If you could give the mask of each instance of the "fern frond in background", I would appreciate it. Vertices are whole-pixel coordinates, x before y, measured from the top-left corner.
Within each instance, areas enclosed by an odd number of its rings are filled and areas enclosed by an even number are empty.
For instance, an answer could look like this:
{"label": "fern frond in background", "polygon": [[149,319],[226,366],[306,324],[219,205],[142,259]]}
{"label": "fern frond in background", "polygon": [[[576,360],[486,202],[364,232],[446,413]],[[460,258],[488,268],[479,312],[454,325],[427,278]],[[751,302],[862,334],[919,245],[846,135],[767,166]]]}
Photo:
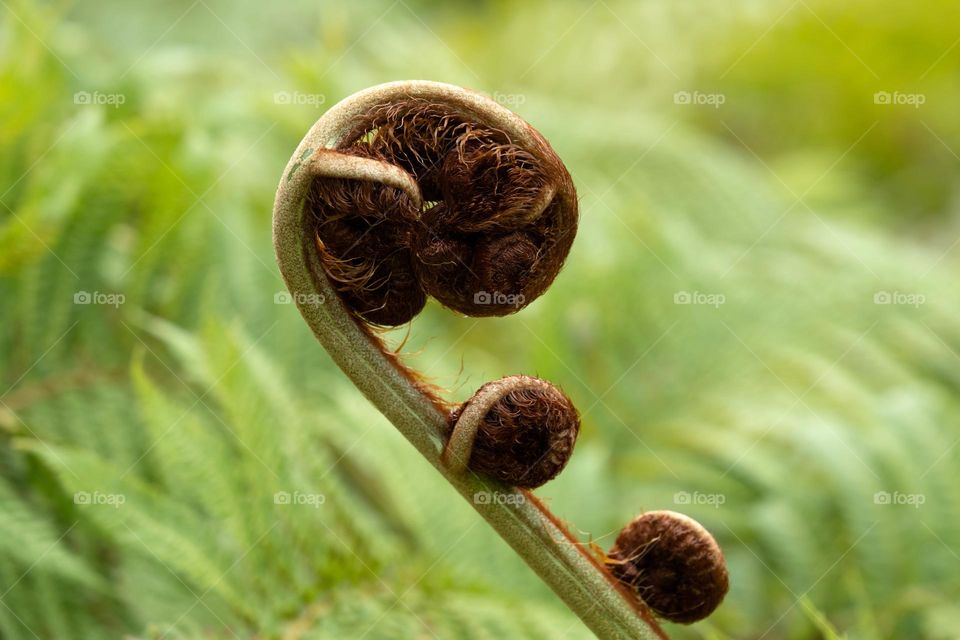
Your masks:
{"label": "fern frond in background", "polygon": [[[582,226],[566,268],[549,293],[516,317],[476,321],[430,306],[411,328],[389,334],[411,363],[462,399],[485,380],[522,371],[563,385],[583,414],[583,437],[566,472],[538,493],[590,539],[607,548],[619,527],[641,509],[681,508],[715,531],[730,563],[732,591],[715,617],[670,635],[708,638],[955,637],[960,614],[959,378],[955,247],[957,54],[948,27],[957,11],[929,1],[910,5],[742,2],[724,10],[708,3],[545,2],[432,5],[413,1],[342,8],[291,2],[280,8],[206,0],[133,10],[122,3],[6,2],[0,30],[0,624],[3,638],[586,638],[588,633],[337,372],[284,298],[268,237],[272,195],[289,151],[325,107],[358,88],[397,78],[423,77],[472,86],[498,98],[544,131],[572,172],[582,198]],[[922,107],[875,104],[879,91],[925,95]],[[725,97],[718,107],[675,103],[677,91]]]}

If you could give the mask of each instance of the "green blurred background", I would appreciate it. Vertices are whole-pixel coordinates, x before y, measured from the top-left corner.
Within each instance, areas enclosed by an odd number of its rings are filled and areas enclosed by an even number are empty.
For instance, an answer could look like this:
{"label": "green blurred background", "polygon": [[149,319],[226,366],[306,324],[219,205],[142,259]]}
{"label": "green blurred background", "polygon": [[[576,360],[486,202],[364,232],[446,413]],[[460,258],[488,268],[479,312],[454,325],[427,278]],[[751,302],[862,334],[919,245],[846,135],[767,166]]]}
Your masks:
{"label": "green blurred background", "polygon": [[580,194],[582,225],[567,265],[548,294],[513,318],[460,318],[432,303],[410,328],[388,336],[430,378],[460,400],[500,374],[533,373],[563,386],[583,413],[582,439],[566,472],[537,493],[578,532],[607,549],[622,524],[644,509],[673,508],[695,516],[719,538],[730,566],[732,591],[713,617],[690,627],[667,626],[676,638],[960,638],[960,335],[956,286],[960,149],[960,6],[944,2],[688,1],[242,3],[221,0],[45,2],[2,1],[0,22],[0,635],[4,638],[588,638],[589,632],[334,369],[291,305],[274,303],[282,290],[269,239],[272,199],[282,168],[298,141],[325,108],[358,89],[387,80],[418,78],[455,82],[488,93],[535,124],[567,163]]}

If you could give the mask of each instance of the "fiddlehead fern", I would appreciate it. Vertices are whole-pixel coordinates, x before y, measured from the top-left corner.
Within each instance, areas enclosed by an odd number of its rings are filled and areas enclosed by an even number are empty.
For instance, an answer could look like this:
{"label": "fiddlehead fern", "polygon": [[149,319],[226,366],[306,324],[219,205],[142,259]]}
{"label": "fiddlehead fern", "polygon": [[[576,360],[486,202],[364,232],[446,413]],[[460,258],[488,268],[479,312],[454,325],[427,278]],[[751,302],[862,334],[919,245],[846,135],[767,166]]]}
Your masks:
{"label": "fiddlehead fern", "polygon": [[[553,477],[565,466],[580,426],[576,411],[564,394],[544,381],[520,375],[485,385],[472,400],[455,410],[384,346],[374,328],[404,324],[422,309],[428,295],[460,313],[479,316],[512,314],[543,293],[561,269],[577,227],[576,193],[565,167],[541,135],[519,117],[484,96],[451,85],[418,81],[383,84],[352,95],[331,108],[311,129],[295,151],[280,181],[274,211],[274,243],[280,270],[298,308],[318,340],[352,381],[600,638],[666,638],[631,585],[618,581],[533,494],[516,486],[537,486]],[[479,502],[475,495],[493,490],[513,495],[513,500]]]}
{"label": "fiddlehead fern", "polygon": [[[508,118],[511,125],[524,131],[526,140],[515,140],[496,118],[510,112],[472,113],[432,97],[397,96],[393,101],[373,105],[353,119],[334,149],[343,166],[354,158],[373,174],[368,178],[333,171],[314,180],[306,204],[316,221],[318,244],[325,268],[348,307],[366,322],[393,327],[411,320],[422,308],[428,295],[466,316],[490,316],[515,312],[542,294],[549,287],[568,254],[577,228],[577,201],[570,175],[547,142],[527,124]],[[403,186],[376,177],[403,172]]]}
{"label": "fiddlehead fern", "polygon": [[535,488],[554,478],[564,467],[572,454],[580,426],[576,408],[562,392],[548,382],[527,376],[513,376],[485,384],[470,400],[450,413],[450,433],[443,457],[445,463],[453,470],[469,469],[518,487]]}
{"label": "fiddlehead fern", "polygon": [[718,607],[729,589],[729,578],[723,554],[715,540],[703,526],[685,515],[670,511],[651,511],[637,517],[623,528],[608,555],[608,563],[617,578],[637,591],[644,601],[658,616],[678,623],[691,623],[706,617]]}

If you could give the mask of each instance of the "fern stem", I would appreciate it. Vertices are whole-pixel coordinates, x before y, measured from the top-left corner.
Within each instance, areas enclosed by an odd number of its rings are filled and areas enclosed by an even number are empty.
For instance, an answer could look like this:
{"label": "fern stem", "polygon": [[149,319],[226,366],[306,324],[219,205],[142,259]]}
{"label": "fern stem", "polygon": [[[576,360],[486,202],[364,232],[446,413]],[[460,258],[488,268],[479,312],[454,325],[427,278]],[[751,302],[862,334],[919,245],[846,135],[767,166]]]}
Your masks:
{"label": "fern stem", "polygon": [[526,141],[528,128],[519,117],[482,96],[447,84],[420,82],[386,83],[353,95],[331,108],[310,130],[296,150],[284,172],[276,197],[273,221],[274,244],[280,270],[298,308],[316,338],[358,388],[584,622],[600,639],[667,638],[644,605],[628,590],[620,585],[606,569],[533,494],[468,472],[462,474],[444,463],[446,416],[440,405],[387,353],[379,339],[359,324],[344,306],[323,270],[315,248],[314,227],[303,204],[312,179],[335,164],[336,170],[365,179],[375,167],[372,160],[352,168],[338,163],[337,154],[326,151],[336,146],[357,114],[365,112],[370,106],[401,97],[424,97],[445,102],[466,113],[480,115],[520,142]]}

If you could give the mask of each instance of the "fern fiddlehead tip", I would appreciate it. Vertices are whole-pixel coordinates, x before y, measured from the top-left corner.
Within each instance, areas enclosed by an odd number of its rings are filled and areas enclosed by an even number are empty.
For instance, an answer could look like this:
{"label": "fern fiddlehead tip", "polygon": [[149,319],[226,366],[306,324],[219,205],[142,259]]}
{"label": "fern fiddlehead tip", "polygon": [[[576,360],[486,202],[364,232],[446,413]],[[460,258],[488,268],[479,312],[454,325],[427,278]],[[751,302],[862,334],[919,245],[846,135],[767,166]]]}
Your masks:
{"label": "fern fiddlehead tip", "polygon": [[[484,384],[470,400],[453,410],[448,419],[451,434],[445,455],[449,462],[518,487],[530,489],[543,485],[561,472],[572,455],[580,425],[578,412],[567,396],[551,383],[533,377],[518,375]],[[457,450],[455,435],[465,429],[471,429],[470,442]]]}
{"label": "fern fiddlehead tip", "polygon": [[[334,151],[345,156],[365,160],[366,175],[344,171],[319,172],[308,193],[307,206],[315,220],[321,262],[348,308],[369,325],[394,326],[404,324],[419,313],[429,295],[451,309],[470,316],[496,316],[516,312],[545,292],[563,265],[576,232],[578,218],[576,197],[572,180],[561,160],[542,136],[526,123],[526,140],[516,140],[496,123],[442,100],[408,97],[370,105],[355,117]],[[377,175],[377,168],[406,174],[418,197]]]}
{"label": "fern fiddlehead tip", "polygon": [[707,617],[720,605],[729,588],[729,577],[723,553],[712,535],[699,523],[688,516],[671,511],[649,511],[637,517],[623,528],[608,554],[608,566],[616,578],[633,589],[654,613],[660,617],[677,623],[691,623]]}

